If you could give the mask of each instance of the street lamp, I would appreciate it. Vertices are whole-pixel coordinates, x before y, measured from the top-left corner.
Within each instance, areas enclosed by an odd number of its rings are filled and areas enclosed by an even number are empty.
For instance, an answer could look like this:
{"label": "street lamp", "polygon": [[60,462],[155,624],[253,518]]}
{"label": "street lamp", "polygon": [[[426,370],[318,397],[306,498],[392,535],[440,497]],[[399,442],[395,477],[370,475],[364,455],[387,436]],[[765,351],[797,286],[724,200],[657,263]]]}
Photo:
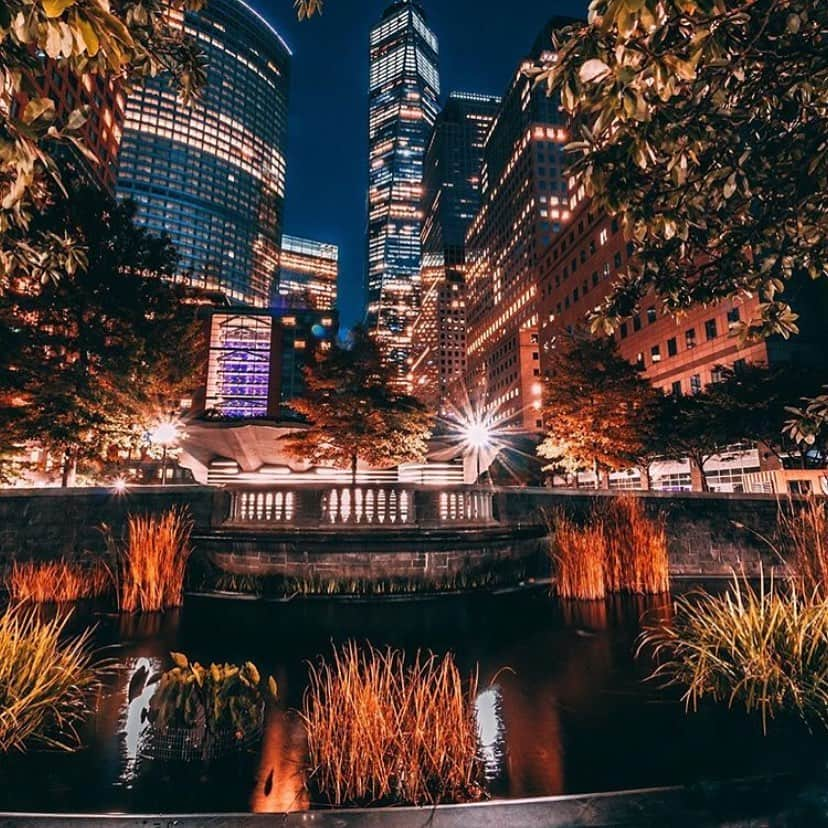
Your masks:
{"label": "street lamp", "polygon": [[481,473],[481,455],[483,450],[491,445],[491,431],[488,425],[484,422],[478,420],[467,424],[464,429],[464,440],[467,446],[475,450],[477,473],[476,482],[480,481]]}
{"label": "street lamp", "polygon": [[150,438],[153,444],[162,446],[162,486],[166,486],[167,480],[166,472],[167,466],[168,449],[177,443],[180,435],[178,426],[175,423],[167,421],[157,425],[150,434]]}

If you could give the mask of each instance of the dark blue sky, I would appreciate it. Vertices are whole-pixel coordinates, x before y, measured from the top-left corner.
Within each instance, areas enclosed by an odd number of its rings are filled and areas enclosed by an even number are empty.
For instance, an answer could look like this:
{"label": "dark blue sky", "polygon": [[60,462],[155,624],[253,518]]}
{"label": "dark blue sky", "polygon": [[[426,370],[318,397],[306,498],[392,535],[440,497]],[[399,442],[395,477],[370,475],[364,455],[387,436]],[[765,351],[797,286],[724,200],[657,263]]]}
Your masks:
{"label": "dark blue sky", "polygon": [[[324,16],[299,24],[295,18],[292,0],[249,0],[283,35],[294,53],[289,120],[288,169],[285,232],[338,244],[341,250],[339,300],[343,327],[352,326],[362,315],[362,284],[365,254],[367,159],[368,50],[369,30],[392,0],[326,0]],[[428,14],[429,24],[440,40],[440,64],[443,98],[452,90],[502,95],[522,57],[526,54],[544,23],[554,15],[585,15],[587,0],[574,0],[507,2],[500,0],[421,0]]]}

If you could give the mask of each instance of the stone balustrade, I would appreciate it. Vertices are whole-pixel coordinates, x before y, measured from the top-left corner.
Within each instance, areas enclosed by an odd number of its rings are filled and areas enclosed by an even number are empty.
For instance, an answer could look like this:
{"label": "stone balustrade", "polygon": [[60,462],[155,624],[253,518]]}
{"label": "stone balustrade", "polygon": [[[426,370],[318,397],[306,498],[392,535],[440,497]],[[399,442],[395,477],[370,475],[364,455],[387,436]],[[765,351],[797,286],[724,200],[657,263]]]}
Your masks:
{"label": "stone balustrade", "polygon": [[382,485],[341,485],[233,489],[229,490],[230,508],[226,526],[263,529],[267,527],[280,528],[306,527],[339,529],[473,527],[496,525],[492,492],[465,488],[441,490],[394,484]]}

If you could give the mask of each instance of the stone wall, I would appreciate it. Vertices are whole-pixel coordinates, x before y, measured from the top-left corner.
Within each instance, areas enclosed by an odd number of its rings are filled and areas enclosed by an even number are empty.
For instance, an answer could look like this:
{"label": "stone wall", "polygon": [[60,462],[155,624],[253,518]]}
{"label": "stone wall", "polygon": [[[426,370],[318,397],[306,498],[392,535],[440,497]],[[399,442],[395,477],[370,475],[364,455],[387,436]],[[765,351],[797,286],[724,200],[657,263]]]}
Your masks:
{"label": "stone wall", "polygon": [[[772,546],[779,546],[776,534],[780,503],[775,496],[761,495],[630,493],[643,501],[651,514],[665,514],[669,546],[671,573],[676,576],[687,575],[715,577],[731,575],[731,571],[744,569],[748,574],[757,574],[761,565],[767,569],[780,564],[779,556]],[[584,520],[596,504],[619,493],[550,491],[541,489],[503,490],[498,491],[495,502],[495,517],[514,524],[541,519],[561,508],[577,520]]]}
{"label": "stone wall", "polygon": [[173,506],[179,505],[188,507],[197,527],[208,528],[214,520],[214,509],[221,509],[225,494],[216,490],[199,487],[150,487],[118,494],[108,489],[53,489],[7,490],[0,492],[0,567],[15,559],[48,559],[60,557],[72,558],[104,552],[106,540],[100,527],[107,525],[115,537],[122,537],[125,533],[127,519],[130,514],[161,513]]}
{"label": "stone wall", "polygon": [[[232,567],[241,570],[240,553],[286,572],[301,564],[309,574],[325,576],[342,567],[342,553],[351,555],[347,571],[361,578],[365,572],[379,575],[385,570],[453,574],[460,569],[478,568],[505,557],[523,557],[527,549],[509,541],[509,528],[538,526],[544,513],[560,507],[583,519],[593,504],[610,494],[591,492],[566,492],[537,489],[500,489],[495,494],[495,514],[506,534],[470,534],[413,530],[404,538],[374,532],[359,538],[321,534],[308,529],[283,542],[273,537],[267,542],[251,533],[235,531],[233,545],[217,542],[222,535],[225,542],[232,532],[220,530],[230,510],[227,491],[195,487],[135,489],[122,496],[105,489],[52,490],[10,490],[0,493],[0,568],[12,559],[68,557],[100,553],[105,546],[100,527],[106,523],[116,536],[123,536],[129,513],[160,513],[173,505],[187,505],[194,519],[200,547],[237,559]],[[760,536],[774,539],[779,503],[773,496],[718,495],[650,493],[639,495],[653,512],[663,511],[667,518],[672,572],[677,575],[722,576],[743,566],[749,572],[757,572],[760,562],[768,566],[779,563],[775,554]]]}

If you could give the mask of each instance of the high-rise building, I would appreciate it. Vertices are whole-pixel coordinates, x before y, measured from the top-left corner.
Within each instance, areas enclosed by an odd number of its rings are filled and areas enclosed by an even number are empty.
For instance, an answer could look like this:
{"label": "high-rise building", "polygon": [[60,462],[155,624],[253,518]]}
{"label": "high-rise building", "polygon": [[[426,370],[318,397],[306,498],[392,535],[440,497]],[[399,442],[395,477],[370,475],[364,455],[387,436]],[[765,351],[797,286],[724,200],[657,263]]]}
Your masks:
{"label": "high-rise building", "polygon": [[310,309],[272,310],[240,308],[213,312],[210,323],[210,342],[205,399],[205,408],[214,415],[237,419],[264,418],[283,421],[297,418],[289,403],[305,391],[303,370],[318,349],[327,349],[336,337],[336,320],[333,314]]}
{"label": "high-rise building", "polygon": [[275,298],[277,306],[285,308],[304,308],[330,312],[335,308],[337,297],[337,286],[339,263],[339,249],[336,245],[285,235],[282,239],[281,256],[279,278]]}
{"label": "high-rise building", "polygon": [[[569,220],[563,148],[569,140],[568,125],[557,100],[517,70],[486,143],[482,173],[482,205],[467,234],[467,392],[480,409],[480,415],[494,420],[502,427],[538,432],[542,427],[538,313],[540,272],[538,265],[548,247]],[[573,21],[554,17],[541,32],[528,58],[537,59],[552,46],[551,32]]]}
{"label": "high-rise building", "polygon": [[465,241],[466,233],[480,206],[480,180],[485,142],[501,102],[498,97],[454,92],[438,117],[427,148],[424,170],[423,216],[420,308],[413,329],[413,391],[434,411],[443,412],[452,385],[463,382],[466,365],[466,304],[465,289],[466,255]]}
{"label": "high-rise building", "polygon": [[428,27],[423,7],[414,0],[398,0],[386,9],[381,21],[372,29],[370,39],[369,170],[367,308],[367,325],[377,339],[384,358],[397,369],[401,383],[410,385],[411,338],[418,300],[421,246],[423,165],[427,143],[439,108],[438,39]]}
{"label": "high-rise building", "polygon": [[[57,144],[54,148],[56,154],[84,179],[114,194],[116,181],[118,158],[125,118],[125,97],[118,79],[94,73],[77,74],[61,63],[41,55],[42,69],[33,79],[38,94],[55,102],[55,123],[59,128],[64,126],[71,112],[85,106],[89,114],[80,129],[80,136],[89,155],[82,154],[67,142]],[[12,102],[11,115],[16,118],[28,101],[27,94],[19,94]]]}
{"label": "high-rise building", "polygon": [[154,232],[168,232],[181,257],[181,278],[195,286],[222,291],[231,302],[268,307],[278,273],[286,170],[285,153],[290,51],[276,30],[241,0],[211,0],[200,13],[171,12],[186,32],[195,38],[207,58],[207,85],[202,98],[193,106],[183,105],[167,78],[148,79],[128,97],[117,189],[119,196],[132,198],[138,203],[138,219]]}

